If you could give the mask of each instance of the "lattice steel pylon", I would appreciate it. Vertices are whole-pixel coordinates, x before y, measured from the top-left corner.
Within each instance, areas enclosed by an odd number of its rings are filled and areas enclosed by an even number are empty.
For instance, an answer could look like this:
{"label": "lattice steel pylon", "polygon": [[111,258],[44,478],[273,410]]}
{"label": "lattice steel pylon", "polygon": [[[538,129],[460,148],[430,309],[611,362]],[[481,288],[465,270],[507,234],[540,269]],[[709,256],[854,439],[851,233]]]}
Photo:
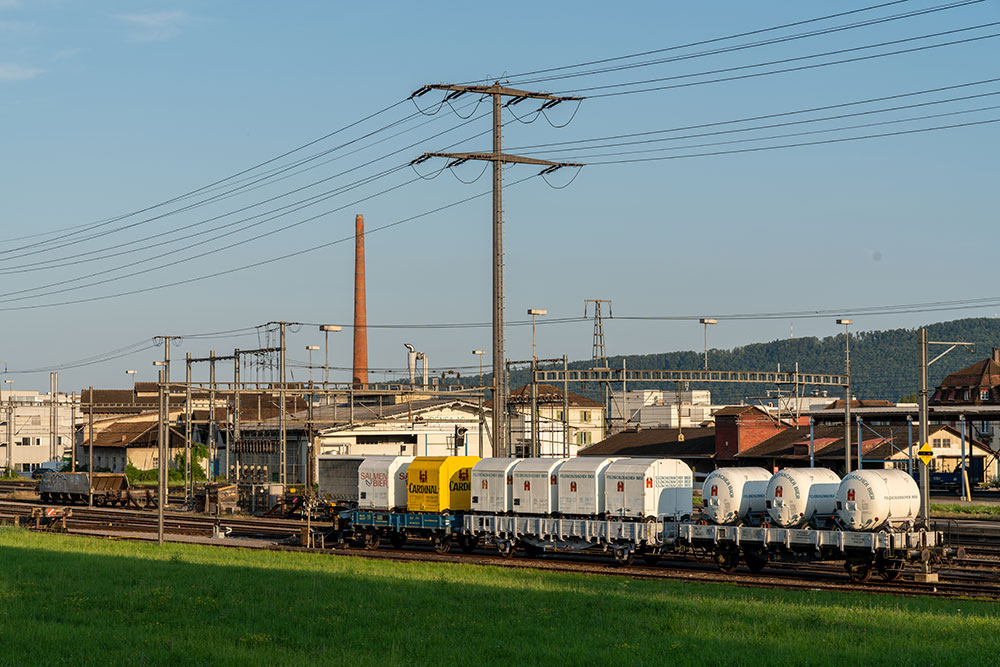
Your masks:
{"label": "lattice steel pylon", "polygon": [[612,300],[598,299],[585,299],[585,308],[584,317],[587,317],[589,303],[594,303],[594,319],[593,352],[594,369],[608,369],[603,322],[602,304],[608,303],[608,316],[613,317],[611,309]]}

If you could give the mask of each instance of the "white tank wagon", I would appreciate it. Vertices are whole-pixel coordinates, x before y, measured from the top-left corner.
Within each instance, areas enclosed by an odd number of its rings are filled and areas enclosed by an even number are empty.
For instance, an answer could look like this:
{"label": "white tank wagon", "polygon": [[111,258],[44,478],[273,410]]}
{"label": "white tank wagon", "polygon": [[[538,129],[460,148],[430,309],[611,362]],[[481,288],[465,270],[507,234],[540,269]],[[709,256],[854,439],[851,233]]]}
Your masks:
{"label": "white tank wagon", "polygon": [[473,512],[490,514],[507,514],[513,511],[513,469],[524,459],[506,458],[484,458],[472,468],[471,477],[472,492],[471,499],[471,507]]}
{"label": "white tank wagon", "polygon": [[766,513],[765,493],[772,474],[763,468],[755,467],[728,467],[716,469],[707,476],[702,489],[703,514],[708,520],[721,525],[728,525],[744,522],[757,522]]}
{"label": "white tank wagon", "polygon": [[605,471],[617,458],[577,457],[566,461],[558,470],[557,477],[558,513],[563,516],[584,517],[596,517],[605,515]]}
{"label": "white tank wagon", "polygon": [[867,469],[852,472],[843,479],[837,492],[836,501],[837,516],[847,530],[870,531],[899,528],[911,529],[920,512],[920,494],[918,485],[906,471],[893,469]]}
{"label": "white tank wagon", "polygon": [[407,468],[414,457],[406,456],[373,456],[365,458],[358,469],[358,507],[364,509],[392,510],[405,508],[407,503]]}
{"label": "white tank wagon", "polygon": [[841,480],[835,472],[824,468],[785,468],[774,474],[768,482],[765,493],[765,503],[768,515],[773,523],[779,526],[789,528],[797,528],[808,525],[815,517],[824,519],[834,517],[836,510],[836,496]]}
{"label": "white tank wagon", "polygon": [[557,476],[558,469],[569,459],[563,458],[527,458],[522,460],[513,468],[513,511],[520,514],[550,515],[558,511]]}
{"label": "white tank wagon", "polygon": [[691,468],[681,461],[674,459],[636,458],[626,458],[613,461],[605,471],[605,512],[608,517],[653,520],[669,519],[678,521],[690,518],[692,510],[693,476]]}

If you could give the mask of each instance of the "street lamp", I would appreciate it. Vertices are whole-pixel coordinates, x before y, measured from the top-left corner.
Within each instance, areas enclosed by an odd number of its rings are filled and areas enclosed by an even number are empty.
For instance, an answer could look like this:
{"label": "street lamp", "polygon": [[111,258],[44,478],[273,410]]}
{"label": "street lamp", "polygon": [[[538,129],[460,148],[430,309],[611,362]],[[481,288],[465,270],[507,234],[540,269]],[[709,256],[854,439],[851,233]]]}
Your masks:
{"label": "street lamp", "polygon": [[532,356],[533,360],[537,360],[537,357],[535,353],[535,332],[536,328],[535,321],[535,316],[543,316],[547,315],[547,309],[528,309],[527,314],[531,315],[532,319]]}
{"label": "street lamp", "polygon": [[309,354],[309,376],[310,388],[313,383],[313,372],[312,355],[313,351],[317,351],[320,349],[319,346],[313,345],[307,345],[306,348]]}
{"label": "street lamp", "polygon": [[135,391],[136,385],[136,376],[138,372],[137,370],[127,370],[124,372],[128,375],[131,375],[133,378],[133,391]]}
{"label": "street lamp", "polygon": [[6,469],[9,475],[12,473],[13,465],[13,443],[14,425],[15,417],[14,412],[13,379],[4,379],[4,384],[8,385],[8,396],[9,406],[7,416],[7,448]]}
{"label": "street lamp", "polygon": [[[850,370],[849,343],[849,325],[853,324],[853,319],[836,319],[836,324],[845,326],[845,367],[846,371],[845,396],[845,475],[851,472],[851,426],[850,421],[851,417],[850,412],[851,393]],[[863,443],[859,442],[859,469],[862,454],[861,449]]]}
{"label": "street lamp", "polygon": [[707,334],[708,326],[713,325],[718,323],[718,320],[713,318],[702,318],[698,321],[704,325],[704,370],[708,371],[708,361],[707,350],[708,352]]}
{"label": "street lamp", "polygon": [[479,380],[481,386],[483,381],[482,358],[485,353],[485,350],[473,350],[471,353],[479,357]]}
{"label": "street lamp", "polygon": [[338,325],[320,325],[319,330],[325,333],[325,342],[324,385],[327,385],[329,381],[329,332],[338,332],[342,331],[342,326]]}

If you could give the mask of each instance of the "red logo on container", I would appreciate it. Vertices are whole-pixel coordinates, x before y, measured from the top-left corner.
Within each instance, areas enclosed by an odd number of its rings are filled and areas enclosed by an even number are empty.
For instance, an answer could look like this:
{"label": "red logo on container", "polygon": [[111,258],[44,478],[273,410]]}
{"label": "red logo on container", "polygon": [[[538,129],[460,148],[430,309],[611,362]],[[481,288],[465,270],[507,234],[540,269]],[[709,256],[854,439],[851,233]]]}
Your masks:
{"label": "red logo on container", "polygon": [[555,475],[551,475],[550,478],[550,484],[552,485],[556,485],[557,481],[557,479]]}
{"label": "red logo on container", "polygon": [[530,481],[528,480],[527,479],[524,483],[524,490],[526,491],[530,491]]}
{"label": "red logo on container", "polygon": [[458,477],[459,476],[459,481],[468,481],[469,477],[469,469],[460,469]]}
{"label": "red logo on container", "polygon": [[488,487],[488,481],[485,479],[483,479],[481,485],[482,489],[487,489]]}
{"label": "red logo on container", "polygon": [[650,478],[646,478],[645,482],[646,488],[653,488],[653,480]]}
{"label": "red logo on container", "polygon": [[854,501],[855,499],[855,490],[853,489],[848,489],[847,498],[848,501]]}
{"label": "red logo on container", "polygon": [[718,489],[717,485],[712,485],[710,495],[715,498],[718,494]]}
{"label": "red logo on container", "polygon": [[624,492],[624,482],[620,480],[617,484],[617,491],[620,492]]}
{"label": "red logo on container", "polygon": [[570,487],[570,491],[572,492],[576,492],[577,490],[577,483],[575,482],[571,482]]}
{"label": "red logo on container", "polygon": [[512,485],[512,481],[513,481],[512,475],[508,475],[507,478],[507,484]]}
{"label": "red logo on container", "polygon": [[423,470],[419,470],[419,481],[422,483],[426,483],[428,478],[428,476],[427,471]]}
{"label": "red logo on container", "polygon": [[783,489],[783,487],[779,486],[777,486],[775,492],[775,497],[780,498],[782,497]]}

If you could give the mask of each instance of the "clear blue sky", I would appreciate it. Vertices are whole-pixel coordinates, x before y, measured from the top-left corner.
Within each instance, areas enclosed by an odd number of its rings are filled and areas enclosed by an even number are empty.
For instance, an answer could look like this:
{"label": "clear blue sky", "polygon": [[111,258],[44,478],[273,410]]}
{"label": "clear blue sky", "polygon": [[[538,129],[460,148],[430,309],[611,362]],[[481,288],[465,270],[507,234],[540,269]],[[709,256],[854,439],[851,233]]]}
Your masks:
{"label": "clear blue sky", "polygon": [[[876,2],[548,3],[507,2],[497,8],[476,3],[72,2],[56,0],[0,0],[0,229],[0,309],[95,298],[70,305],[4,311],[1,360],[13,371],[58,366],[149,340],[155,334],[191,334],[246,328],[272,320],[351,323],[354,244],[345,242],[277,263],[264,260],[351,236],[355,213],[364,213],[370,230],[487,190],[489,177],[465,186],[448,173],[377,195],[414,177],[406,169],[254,228],[238,221],[405,163],[425,151],[489,149],[486,117],[432,139],[464,122],[445,106],[436,117],[413,117],[410,102],[269,166],[285,165],[401,120],[396,127],[326,156],[337,160],[199,208],[149,221],[175,204],[94,229],[118,231],[83,242],[65,230],[50,236],[20,237],[92,223],[157,204],[311,141],[400,100],[425,83],[491,78],[674,46],[865,7]],[[995,254],[998,123],[942,131],[761,152],[586,167],[568,188],[555,191],[536,177],[505,191],[507,319],[523,321],[528,307],[546,308],[552,318],[581,316],[584,298],[613,299],[615,316],[689,316],[835,309],[998,296]],[[667,129],[831,105],[1000,77],[997,37],[957,45],[821,68],[640,94],[586,99],[567,128],[504,119],[507,147]],[[490,322],[490,202],[486,197],[368,236],[368,313],[372,325]],[[524,87],[555,91],[682,75],[863,46],[1000,21],[1000,2],[988,0],[969,6],[790,42]],[[966,111],[945,117],[821,134],[674,151],[681,154],[820,140],[999,118],[1000,95],[858,117],[672,142],[684,146]],[[470,349],[489,348],[490,328],[374,329],[369,334],[372,367],[403,367],[406,341],[427,352],[434,370],[475,364]],[[618,321],[606,324],[609,355],[701,348],[703,331],[698,323]],[[830,317],[719,322],[711,331],[711,346],[726,347],[785,337],[840,333]],[[155,349],[61,373],[61,387],[126,386],[128,367],[153,380]],[[869,12],[659,55],[681,55],[939,6],[942,2],[911,0]],[[579,322],[539,327],[539,356],[589,357],[592,326]],[[853,316],[858,330],[903,327],[965,316],[994,316],[1000,304],[972,310]],[[771,120],[777,122],[1000,91],[1000,82],[901,100]],[[254,333],[237,337],[188,339],[175,355],[256,347]],[[995,26],[792,64],[805,64],[998,33]],[[230,249],[133,276],[126,274],[194,256],[339,207],[343,209]],[[122,298],[96,298],[240,267],[250,270]],[[514,326],[508,332],[509,357],[530,356],[530,327]],[[305,361],[305,345],[323,343],[313,326],[290,337],[290,356]],[[352,342],[348,330],[332,339],[333,366],[347,366]],[[46,372],[13,374],[17,387],[47,388]],[[305,186],[311,187],[235,216],[207,220]],[[534,167],[509,168],[508,182],[537,173]],[[481,166],[468,163],[455,171],[467,181],[477,176]],[[589,151],[593,153],[665,147],[654,144]],[[567,121],[571,107],[553,109],[551,121]],[[432,161],[418,167],[425,176],[443,165]],[[229,223],[233,226],[196,237],[188,235]],[[59,293],[54,291],[103,280],[110,282]]]}

